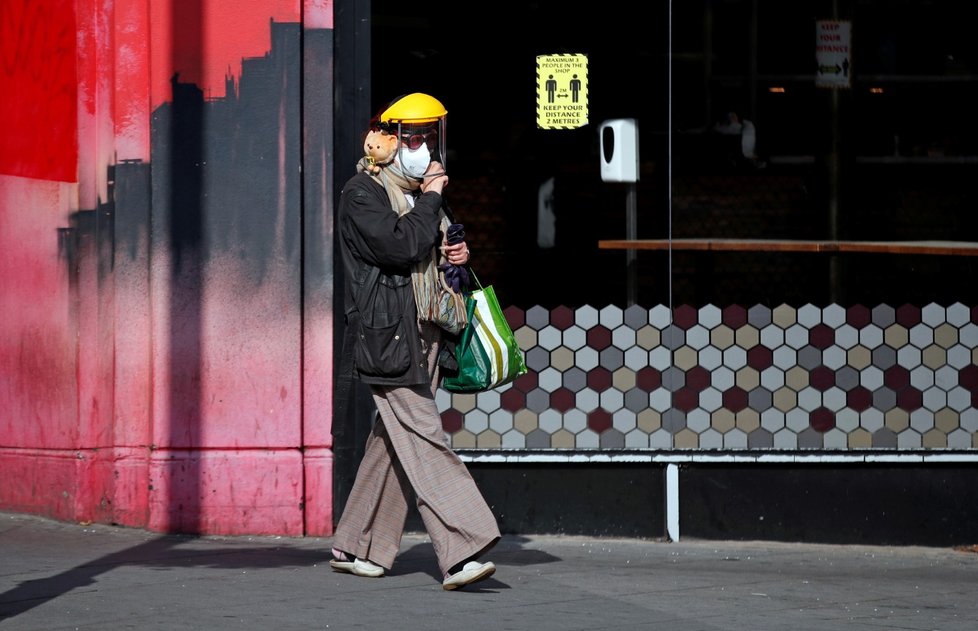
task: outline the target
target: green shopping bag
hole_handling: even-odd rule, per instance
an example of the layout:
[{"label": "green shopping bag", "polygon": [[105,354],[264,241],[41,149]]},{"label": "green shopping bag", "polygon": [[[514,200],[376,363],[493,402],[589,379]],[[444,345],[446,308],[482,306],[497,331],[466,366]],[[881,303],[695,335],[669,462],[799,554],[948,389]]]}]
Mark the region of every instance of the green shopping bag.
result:
[{"label": "green shopping bag", "polygon": [[522,352],[498,302],[492,286],[484,288],[480,284],[478,289],[471,292],[466,298],[468,324],[463,330],[455,349],[455,355],[458,365],[457,374],[446,376],[442,382],[442,387],[450,392],[469,393],[486,391],[511,382],[527,371]]}]

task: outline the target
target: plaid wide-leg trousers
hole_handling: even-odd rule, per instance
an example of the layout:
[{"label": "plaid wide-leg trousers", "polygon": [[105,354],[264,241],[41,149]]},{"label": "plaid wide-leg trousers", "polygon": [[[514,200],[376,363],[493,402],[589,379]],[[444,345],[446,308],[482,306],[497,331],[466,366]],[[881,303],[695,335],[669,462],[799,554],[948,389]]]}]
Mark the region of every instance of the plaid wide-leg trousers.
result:
[{"label": "plaid wide-leg trousers", "polygon": [[[334,535],[333,547],[390,569],[398,552],[409,507],[410,490],[414,493],[418,510],[433,545],[443,575],[455,564],[486,551],[499,540],[500,534],[496,520],[465,465],[448,444],[434,398],[435,385],[407,387],[370,386],[379,416],[367,441],[364,457],[359,467],[354,485]],[[432,384],[438,384],[437,357],[441,330],[431,324],[421,324],[420,331]]]}]

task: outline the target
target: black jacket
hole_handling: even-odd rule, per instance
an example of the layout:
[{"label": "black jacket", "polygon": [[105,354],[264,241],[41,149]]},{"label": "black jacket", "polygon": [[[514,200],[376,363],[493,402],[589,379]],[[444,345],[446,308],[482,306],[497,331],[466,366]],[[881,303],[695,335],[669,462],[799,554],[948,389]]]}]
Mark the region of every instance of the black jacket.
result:
[{"label": "black jacket", "polygon": [[359,173],[347,181],[341,193],[338,211],[346,290],[346,331],[343,352],[353,354],[353,372],[364,384],[409,385],[430,384],[426,363],[422,355],[411,277],[413,265],[432,256],[432,248],[441,241],[439,214],[442,198],[438,193],[430,192],[419,195],[411,211],[399,217],[391,207],[386,191],[367,174]]}]

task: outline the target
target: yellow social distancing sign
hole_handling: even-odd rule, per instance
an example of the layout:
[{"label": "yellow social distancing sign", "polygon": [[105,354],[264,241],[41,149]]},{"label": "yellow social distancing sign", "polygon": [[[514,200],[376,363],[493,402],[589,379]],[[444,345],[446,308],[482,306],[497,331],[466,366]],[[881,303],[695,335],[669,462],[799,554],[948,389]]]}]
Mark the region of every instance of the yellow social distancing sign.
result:
[{"label": "yellow social distancing sign", "polygon": [[537,95],[537,127],[544,129],[572,129],[586,125],[588,120],[587,56],[581,54],[538,55],[536,59]]}]

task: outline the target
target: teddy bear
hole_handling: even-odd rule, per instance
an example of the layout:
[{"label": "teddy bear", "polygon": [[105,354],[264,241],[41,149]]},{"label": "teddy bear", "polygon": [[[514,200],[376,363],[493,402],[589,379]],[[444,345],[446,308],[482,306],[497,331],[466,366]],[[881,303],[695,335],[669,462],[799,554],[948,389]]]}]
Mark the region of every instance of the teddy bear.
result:
[{"label": "teddy bear", "polygon": [[396,135],[389,134],[380,130],[370,130],[367,135],[364,142],[364,149],[368,164],[366,169],[370,174],[375,175],[379,174],[382,166],[390,162],[393,158],[398,147],[398,140]]}]

